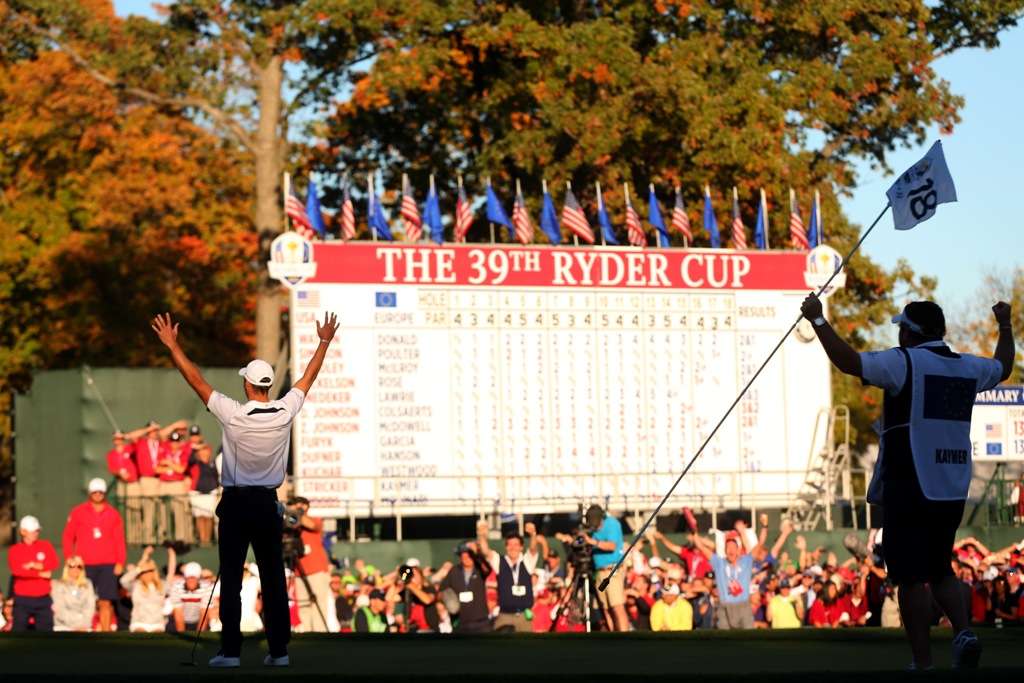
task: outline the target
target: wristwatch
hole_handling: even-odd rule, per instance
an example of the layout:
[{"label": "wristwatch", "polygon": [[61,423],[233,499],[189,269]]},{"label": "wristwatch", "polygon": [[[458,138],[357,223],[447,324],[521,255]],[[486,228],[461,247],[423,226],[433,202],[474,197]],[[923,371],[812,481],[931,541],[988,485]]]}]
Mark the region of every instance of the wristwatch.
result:
[{"label": "wristwatch", "polygon": [[825,325],[827,321],[822,316],[818,316],[812,320],[812,324],[816,327],[820,327]]}]

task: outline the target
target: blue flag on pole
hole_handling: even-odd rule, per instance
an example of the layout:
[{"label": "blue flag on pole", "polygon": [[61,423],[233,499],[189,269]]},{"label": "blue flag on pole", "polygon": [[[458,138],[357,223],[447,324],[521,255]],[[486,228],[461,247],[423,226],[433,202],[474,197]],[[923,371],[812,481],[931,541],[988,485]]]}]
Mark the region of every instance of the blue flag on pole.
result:
[{"label": "blue flag on pole", "polygon": [[368,205],[367,210],[368,224],[372,231],[381,238],[389,241],[393,241],[393,237],[378,196],[375,191],[371,191],[368,195]]},{"label": "blue flag on pole", "polygon": [[543,203],[540,224],[541,228],[548,238],[552,245],[558,245],[561,241],[561,231],[556,210],[555,209],[551,195],[548,193],[545,185],[543,196]]},{"label": "blue flag on pole", "polygon": [[323,218],[316,185],[314,181],[310,179],[308,185],[307,193],[306,212],[309,218],[311,226],[322,239],[326,236],[326,227]]},{"label": "blue flag on pole", "polygon": [[492,186],[488,180],[486,192],[486,217],[489,222],[505,226],[509,230],[510,239],[514,240],[512,225],[508,217],[494,191]]},{"label": "blue flag on pole", "polygon": [[808,233],[808,243],[811,248],[819,246],[822,242],[823,234],[819,212],[819,195],[817,189],[815,192],[814,201],[812,205]]},{"label": "blue flag on pole", "polygon": [[766,202],[764,198],[763,189],[762,191],[754,231],[755,247],[763,250],[767,248],[767,237],[766,233],[767,229]]},{"label": "blue flag on pole", "polygon": [[600,188],[598,187],[597,197],[598,201],[598,221],[601,228],[603,237],[605,242],[610,245],[619,245],[615,235],[614,229],[609,218]]},{"label": "blue flag on pole", "polygon": [[712,248],[719,248],[721,245],[718,226],[713,207],[709,187],[705,186],[704,217],[704,226],[710,237],[710,244]]},{"label": "blue flag on pole", "polygon": [[430,237],[435,243],[440,244],[444,242],[444,237],[442,220],[437,192],[432,182],[430,188],[424,207],[423,212],[424,223],[430,228]]},{"label": "blue flag on pole", "polygon": [[657,229],[658,245],[661,248],[667,248],[671,246],[667,229],[662,217],[653,184],[649,185],[649,223]]}]

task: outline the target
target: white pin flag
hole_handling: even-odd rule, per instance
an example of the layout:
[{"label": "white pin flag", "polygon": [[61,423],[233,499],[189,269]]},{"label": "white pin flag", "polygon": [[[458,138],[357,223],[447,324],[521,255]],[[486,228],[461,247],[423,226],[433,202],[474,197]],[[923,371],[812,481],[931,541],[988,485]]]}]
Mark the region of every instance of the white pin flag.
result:
[{"label": "white pin flag", "polygon": [[897,230],[907,230],[928,219],[934,215],[939,204],[958,201],[954,184],[946,163],[940,141],[936,141],[924,157],[901,175],[886,193],[893,211],[894,225]]}]

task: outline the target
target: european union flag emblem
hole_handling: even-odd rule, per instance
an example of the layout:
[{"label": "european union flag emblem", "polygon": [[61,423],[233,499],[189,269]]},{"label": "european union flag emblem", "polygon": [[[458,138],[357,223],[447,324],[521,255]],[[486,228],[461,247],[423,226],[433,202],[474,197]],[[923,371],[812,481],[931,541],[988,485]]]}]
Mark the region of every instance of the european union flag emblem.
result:
[{"label": "european union flag emblem", "polygon": [[986,445],[986,455],[991,455],[1002,456],[1002,443],[996,442],[987,442]]},{"label": "european union flag emblem", "polygon": [[379,291],[375,293],[375,305],[379,308],[394,308],[397,304],[397,296],[395,292],[381,292]]}]

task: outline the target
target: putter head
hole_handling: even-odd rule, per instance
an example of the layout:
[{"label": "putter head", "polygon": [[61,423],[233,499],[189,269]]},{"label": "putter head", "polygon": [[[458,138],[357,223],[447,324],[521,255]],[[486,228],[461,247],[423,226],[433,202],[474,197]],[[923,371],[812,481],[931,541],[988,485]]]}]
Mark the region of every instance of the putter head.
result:
[{"label": "putter head", "polygon": [[606,577],[600,584],[599,583],[598,590],[603,593],[606,589],[609,583],[610,577]]}]

